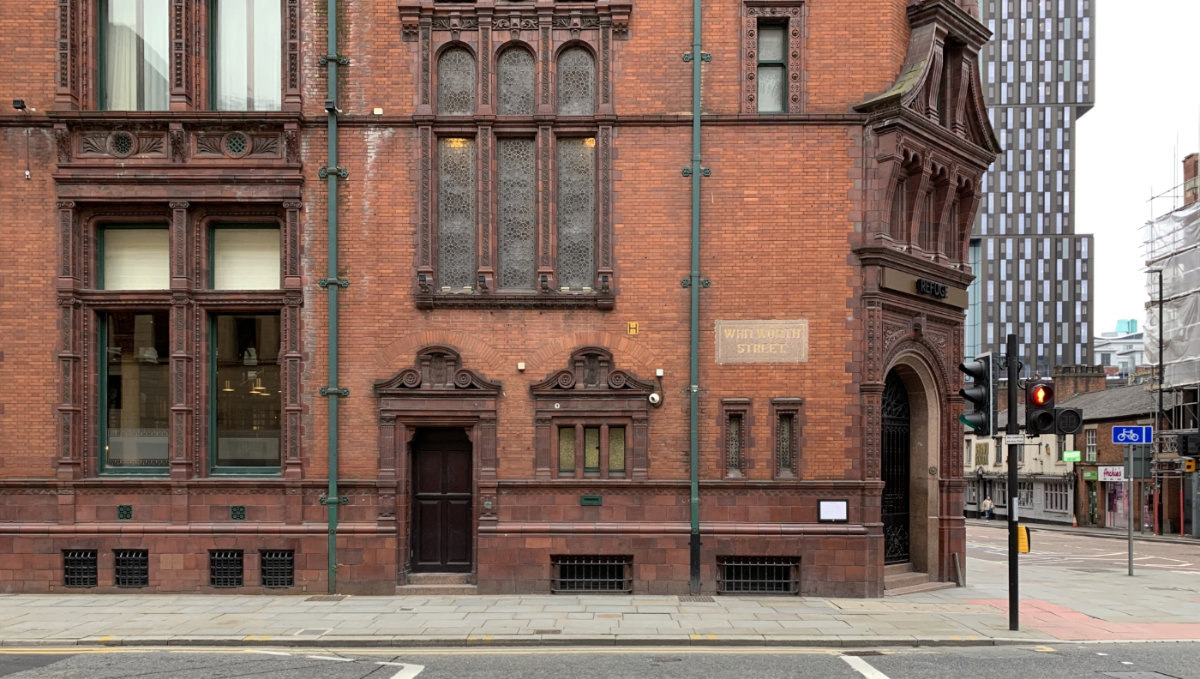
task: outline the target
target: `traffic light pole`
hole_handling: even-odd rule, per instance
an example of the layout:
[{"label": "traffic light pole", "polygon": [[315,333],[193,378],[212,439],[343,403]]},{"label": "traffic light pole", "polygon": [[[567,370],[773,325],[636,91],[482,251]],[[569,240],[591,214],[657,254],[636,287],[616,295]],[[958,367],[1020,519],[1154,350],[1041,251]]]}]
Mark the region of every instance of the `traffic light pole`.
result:
[{"label": "traffic light pole", "polygon": [[[1009,620],[1010,630],[1019,630],[1018,549],[1018,535],[1017,531],[1018,511],[1017,457],[1020,451],[1020,444],[1009,444],[1007,448],[1008,454],[1007,462],[1008,524],[1009,605]],[[1017,436],[1020,432],[1017,418],[1018,402],[1018,367],[1016,334],[1008,334],[1006,342],[1006,372],[1008,381],[1007,396],[1008,413],[1005,434]]]}]

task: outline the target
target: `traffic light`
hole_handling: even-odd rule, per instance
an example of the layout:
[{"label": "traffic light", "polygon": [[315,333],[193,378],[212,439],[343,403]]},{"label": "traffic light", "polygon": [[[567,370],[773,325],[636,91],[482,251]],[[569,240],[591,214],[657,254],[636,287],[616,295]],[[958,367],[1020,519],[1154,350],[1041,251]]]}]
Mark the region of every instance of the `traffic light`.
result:
[{"label": "traffic light", "polygon": [[1079,433],[1082,428],[1082,410],[1078,408],[1068,407],[1055,408],[1055,433],[1059,435],[1071,435]]},{"label": "traffic light", "polygon": [[1034,436],[1051,433],[1055,433],[1056,424],[1055,407],[1055,394],[1053,380],[1045,378],[1037,378],[1028,381],[1026,387],[1026,436]]},{"label": "traffic light", "polygon": [[958,366],[960,371],[972,378],[973,382],[971,386],[964,386],[959,393],[971,406],[971,411],[962,413],[959,418],[962,423],[973,429],[976,435],[985,436],[993,436],[996,419],[995,388],[995,377],[991,352],[977,355],[974,359],[965,360]]}]

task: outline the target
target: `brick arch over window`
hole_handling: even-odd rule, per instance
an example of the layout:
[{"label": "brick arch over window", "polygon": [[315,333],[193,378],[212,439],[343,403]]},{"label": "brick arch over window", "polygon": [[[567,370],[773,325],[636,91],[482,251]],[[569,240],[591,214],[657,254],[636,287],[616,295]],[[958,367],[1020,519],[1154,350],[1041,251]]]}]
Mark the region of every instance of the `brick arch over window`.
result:
[{"label": "brick arch over window", "polygon": [[552,465],[556,426],[563,422],[576,423],[586,422],[613,423],[632,428],[625,478],[642,479],[647,478],[648,454],[649,395],[655,391],[655,383],[641,379],[615,367],[612,353],[603,347],[587,346],[572,351],[567,368],[555,372],[530,387],[535,409],[535,475],[539,478],[550,478],[556,465]]}]

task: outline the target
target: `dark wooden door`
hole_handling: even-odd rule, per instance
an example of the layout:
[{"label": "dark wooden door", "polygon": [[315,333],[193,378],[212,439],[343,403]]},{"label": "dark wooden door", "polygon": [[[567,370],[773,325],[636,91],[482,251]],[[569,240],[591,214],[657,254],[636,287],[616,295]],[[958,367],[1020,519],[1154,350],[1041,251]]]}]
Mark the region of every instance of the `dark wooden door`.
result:
[{"label": "dark wooden door", "polygon": [[430,572],[469,572],[471,568],[472,546],[472,464],[471,445],[463,430],[435,430],[420,431],[414,439],[413,452],[413,516],[412,539],[413,551],[412,570]]},{"label": "dark wooden door", "polygon": [[906,389],[900,377],[893,370],[886,378],[882,404],[881,468],[882,478],[885,484],[882,497],[882,517],[885,545],[885,564],[909,562],[910,558],[909,474],[910,464],[910,412]]}]

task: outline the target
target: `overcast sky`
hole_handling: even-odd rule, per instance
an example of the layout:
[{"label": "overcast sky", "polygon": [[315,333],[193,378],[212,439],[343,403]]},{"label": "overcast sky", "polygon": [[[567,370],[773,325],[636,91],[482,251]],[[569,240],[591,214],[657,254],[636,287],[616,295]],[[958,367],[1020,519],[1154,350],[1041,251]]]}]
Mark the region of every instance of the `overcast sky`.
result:
[{"label": "overcast sky", "polygon": [[1151,195],[1163,194],[1182,181],[1182,157],[1200,150],[1200,82],[1197,78],[1200,0],[1143,0],[1133,3],[1110,0],[1093,0],[1096,6],[1096,42],[1094,80],[1095,107],[1080,119],[1077,126],[1075,233],[1094,233],[1096,249],[1093,259],[1095,335],[1114,329],[1118,319],[1137,319],[1141,330],[1145,312],[1146,294],[1142,242],[1145,237],[1144,222],[1177,206],[1169,196],[1150,202]]}]

